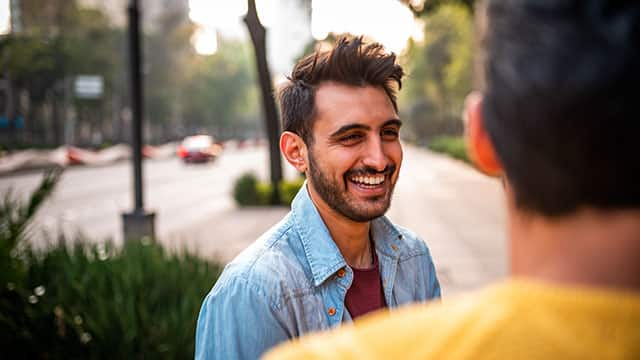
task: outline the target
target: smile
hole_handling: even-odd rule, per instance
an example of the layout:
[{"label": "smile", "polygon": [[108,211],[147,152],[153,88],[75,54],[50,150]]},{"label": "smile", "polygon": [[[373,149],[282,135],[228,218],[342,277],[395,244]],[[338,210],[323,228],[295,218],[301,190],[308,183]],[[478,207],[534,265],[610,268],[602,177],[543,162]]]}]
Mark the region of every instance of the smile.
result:
[{"label": "smile", "polygon": [[353,176],[349,178],[349,180],[359,185],[361,185],[373,187],[382,184],[385,180],[385,175],[369,175],[365,176]]}]

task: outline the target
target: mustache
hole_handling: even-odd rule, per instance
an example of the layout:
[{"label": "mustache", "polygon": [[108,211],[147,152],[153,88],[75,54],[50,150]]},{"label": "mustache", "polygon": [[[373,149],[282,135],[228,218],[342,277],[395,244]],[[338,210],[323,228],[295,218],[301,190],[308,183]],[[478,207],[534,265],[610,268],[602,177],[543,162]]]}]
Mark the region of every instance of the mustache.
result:
[{"label": "mustache", "polygon": [[357,176],[376,175],[380,174],[387,175],[394,173],[396,169],[396,165],[391,164],[386,166],[383,170],[379,171],[371,167],[367,167],[352,169],[346,172],[345,177],[350,178],[348,177]]}]

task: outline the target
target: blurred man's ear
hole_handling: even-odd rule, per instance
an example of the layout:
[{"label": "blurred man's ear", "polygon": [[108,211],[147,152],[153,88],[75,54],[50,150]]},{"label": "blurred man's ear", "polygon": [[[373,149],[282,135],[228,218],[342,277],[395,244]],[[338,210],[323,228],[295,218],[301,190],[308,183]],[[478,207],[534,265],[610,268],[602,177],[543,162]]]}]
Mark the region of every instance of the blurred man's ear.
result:
[{"label": "blurred man's ear", "polygon": [[464,117],[465,119],[467,151],[471,159],[478,169],[490,176],[498,176],[502,174],[502,167],[497,157],[492,143],[484,126],[484,121],[482,111],[483,98],[479,92],[472,92],[467,97],[465,101]]},{"label": "blurred man's ear", "polygon": [[281,136],[280,141],[280,149],[286,160],[300,172],[306,172],[307,168],[307,148],[302,138],[298,135],[292,132],[284,131]]}]

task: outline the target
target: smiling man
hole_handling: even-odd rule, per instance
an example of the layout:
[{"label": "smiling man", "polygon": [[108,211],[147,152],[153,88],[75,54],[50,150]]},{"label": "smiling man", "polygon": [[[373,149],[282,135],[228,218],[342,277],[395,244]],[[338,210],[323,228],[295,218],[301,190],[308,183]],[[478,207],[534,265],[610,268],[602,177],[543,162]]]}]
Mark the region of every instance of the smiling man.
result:
[{"label": "smiling man", "polygon": [[291,212],[228,265],[203,304],[198,321],[196,341],[196,359],[255,359],[272,346],[307,333],[331,328],[376,310],[440,297],[440,288],[429,252],[424,242],[411,232],[396,225],[383,216],[389,207],[402,162],[402,149],[399,139],[401,124],[397,112],[395,89],[400,89],[403,70],[395,61],[395,55],[386,53],[378,43],[365,44],[361,38],[343,38],[329,51],[317,52],[303,59],[296,65],[288,82],[280,89],[279,98],[284,128],[280,143],[282,154],[298,170],[306,174],[307,180],[293,201]]}]

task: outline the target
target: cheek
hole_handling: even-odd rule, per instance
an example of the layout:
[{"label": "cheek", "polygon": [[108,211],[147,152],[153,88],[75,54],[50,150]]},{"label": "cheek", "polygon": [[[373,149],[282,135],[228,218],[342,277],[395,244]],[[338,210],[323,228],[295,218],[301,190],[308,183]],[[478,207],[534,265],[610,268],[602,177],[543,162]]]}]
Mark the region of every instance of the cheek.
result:
[{"label": "cheek", "polygon": [[339,151],[327,151],[325,157],[327,166],[326,170],[339,176],[342,176],[346,172],[355,167],[357,167],[359,158],[357,152],[353,151],[349,149],[342,149]]},{"label": "cheek", "polygon": [[403,158],[403,152],[402,147],[399,142],[395,142],[389,144],[386,149],[386,153],[389,160],[395,164],[399,171]]}]

